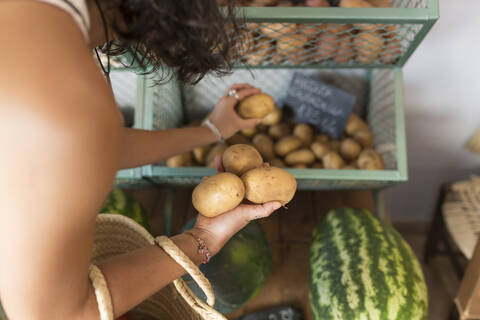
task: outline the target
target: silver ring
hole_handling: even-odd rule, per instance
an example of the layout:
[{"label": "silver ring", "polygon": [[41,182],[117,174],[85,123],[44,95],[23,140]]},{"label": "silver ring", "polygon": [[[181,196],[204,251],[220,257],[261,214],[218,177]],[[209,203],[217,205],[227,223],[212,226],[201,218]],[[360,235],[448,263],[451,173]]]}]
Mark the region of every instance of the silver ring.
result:
[{"label": "silver ring", "polygon": [[228,92],[228,96],[234,97],[235,99],[239,100],[240,98],[236,90],[234,89],[233,89]]}]

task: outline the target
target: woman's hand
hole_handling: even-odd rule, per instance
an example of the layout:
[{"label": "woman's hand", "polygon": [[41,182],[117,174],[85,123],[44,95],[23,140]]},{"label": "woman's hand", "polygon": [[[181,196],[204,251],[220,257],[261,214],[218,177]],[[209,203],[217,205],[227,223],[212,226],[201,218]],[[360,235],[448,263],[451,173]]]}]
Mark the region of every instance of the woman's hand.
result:
[{"label": "woman's hand", "polygon": [[[208,248],[211,254],[214,255],[223,247],[230,238],[244,227],[251,221],[257,219],[267,217],[281,206],[280,202],[273,201],[263,204],[241,204],[237,207],[227,212],[212,218],[205,217],[200,214],[198,214],[195,226],[191,231],[195,235],[205,241]],[[224,171],[223,168],[220,156],[215,159],[217,171]]]},{"label": "woman's hand", "polygon": [[[235,112],[235,107],[238,102],[251,95],[257,94],[261,92],[261,90],[250,85],[246,84],[235,84],[230,87],[225,95],[220,98],[211,114],[207,117],[218,129],[224,139],[228,139],[239,130],[253,127],[259,123],[262,119],[243,119]],[[238,95],[238,101],[236,97],[227,95],[230,90],[236,90]]]}]

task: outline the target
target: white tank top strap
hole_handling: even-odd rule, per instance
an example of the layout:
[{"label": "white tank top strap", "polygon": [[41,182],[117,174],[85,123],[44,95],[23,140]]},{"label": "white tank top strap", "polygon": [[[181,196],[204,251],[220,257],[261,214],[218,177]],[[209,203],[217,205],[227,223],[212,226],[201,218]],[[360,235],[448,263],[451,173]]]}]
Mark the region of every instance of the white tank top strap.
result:
[{"label": "white tank top strap", "polygon": [[70,14],[73,18],[81,30],[88,44],[89,40],[90,18],[87,5],[86,0],[38,0],[38,1],[47,3],[60,8],[64,10]]}]

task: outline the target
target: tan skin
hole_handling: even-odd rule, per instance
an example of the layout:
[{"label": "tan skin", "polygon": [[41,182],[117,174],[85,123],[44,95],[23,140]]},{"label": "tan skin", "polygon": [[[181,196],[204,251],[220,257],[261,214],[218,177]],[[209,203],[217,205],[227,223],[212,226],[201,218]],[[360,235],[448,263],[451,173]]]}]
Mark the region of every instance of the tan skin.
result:
[{"label": "tan skin", "polygon": [[[158,161],[200,145],[215,142],[216,138],[208,128],[202,127],[152,132],[124,128],[120,114],[114,102],[112,92],[92,58],[91,48],[102,43],[102,29],[95,6],[89,3],[92,18],[91,43],[89,48],[70,15],[54,7],[31,0],[0,0],[0,42],[2,46],[0,65],[0,150],[0,249],[2,253],[0,279],[0,300],[10,319],[99,319],[98,309],[88,275],[92,246],[95,217],[111,187],[118,169],[133,167]],[[150,246],[107,261],[99,266],[106,277],[113,301],[115,316],[121,315],[186,272],[158,247]],[[280,206],[278,202],[261,205],[242,205],[231,211],[212,219],[199,216],[193,232],[205,240],[212,253],[218,252],[228,239],[253,219],[267,216]],[[238,130],[254,126],[259,120],[242,120],[234,112],[235,98],[222,97],[210,117],[226,139]],[[171,238],[197,265],[203,257],[197,253],[195,242],[187,235],[182,234]],[[247,85],[237,85],[241,98],[260,91]]]}]

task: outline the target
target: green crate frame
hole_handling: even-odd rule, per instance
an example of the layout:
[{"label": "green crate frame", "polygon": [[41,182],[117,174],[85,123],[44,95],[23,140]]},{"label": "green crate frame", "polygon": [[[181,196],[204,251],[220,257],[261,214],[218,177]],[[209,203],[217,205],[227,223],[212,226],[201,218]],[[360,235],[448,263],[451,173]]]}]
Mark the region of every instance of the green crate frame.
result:
[{"label": "green crate frame", "polygon": [[[298,189],[303,190],[362,189],[381,189],[408,180],[404,106],[403,76],[401,67],[391,70],[393,75],[395,124],[395,142],[397,159],[397,170],[370,171],[362,170],[338,170],[316,169],[286,169],[297,178]],[[140,168],[142,178],[146,181],[161,186],[185,187],[197,185],[204,176],[209,176],[215,173],[214,168],[190,167],[172,168],[164,166],[147,165]],[[153,130],[152,116],[153,110],[153,92],[152,83],[143,76],[138,76],[144,83],[138,86],[138,95],[145,96],[141,103],[143,121],[140,127],[147,130]]]},{"label": "green crate frame", "polygon": [[[135,168],[118,170],[115,181],[115,187],[122,188],[139,188],[150,185],[152,184],[144,177],[142,167]],[[143,129],[145,104],[145,93],[146,89],[147,81],[146,77],[139,75],[137,78],[137,89],[135,110],[134,121],[134,128],[139,129]],[[117,71],[124,72],[132,72],[126,68],[117,69]]]},{"label": "green crate frame", "polygon": [[426,0],[426,8],[343,8],[335,7],[323,8],[301,7],[242,7],[236,15],[241,19],[245,18],[245,22],[266,23],[328,23],[351,24],[360,23],[393,25],[394,24],[421,24],[422,28],[418,32],[408,48],[401,58],[395,64],[370,64],[352,65],[332,63],[326,64],[311,64],[287,66],[283,65],[248,66],[244,65],[237,65],[236,68],[243,68],[247,67],[256,68],[326,68],[330,69],[335,68],[394,68],[403,67],[439,18],[439,4],[438,0]]}]

